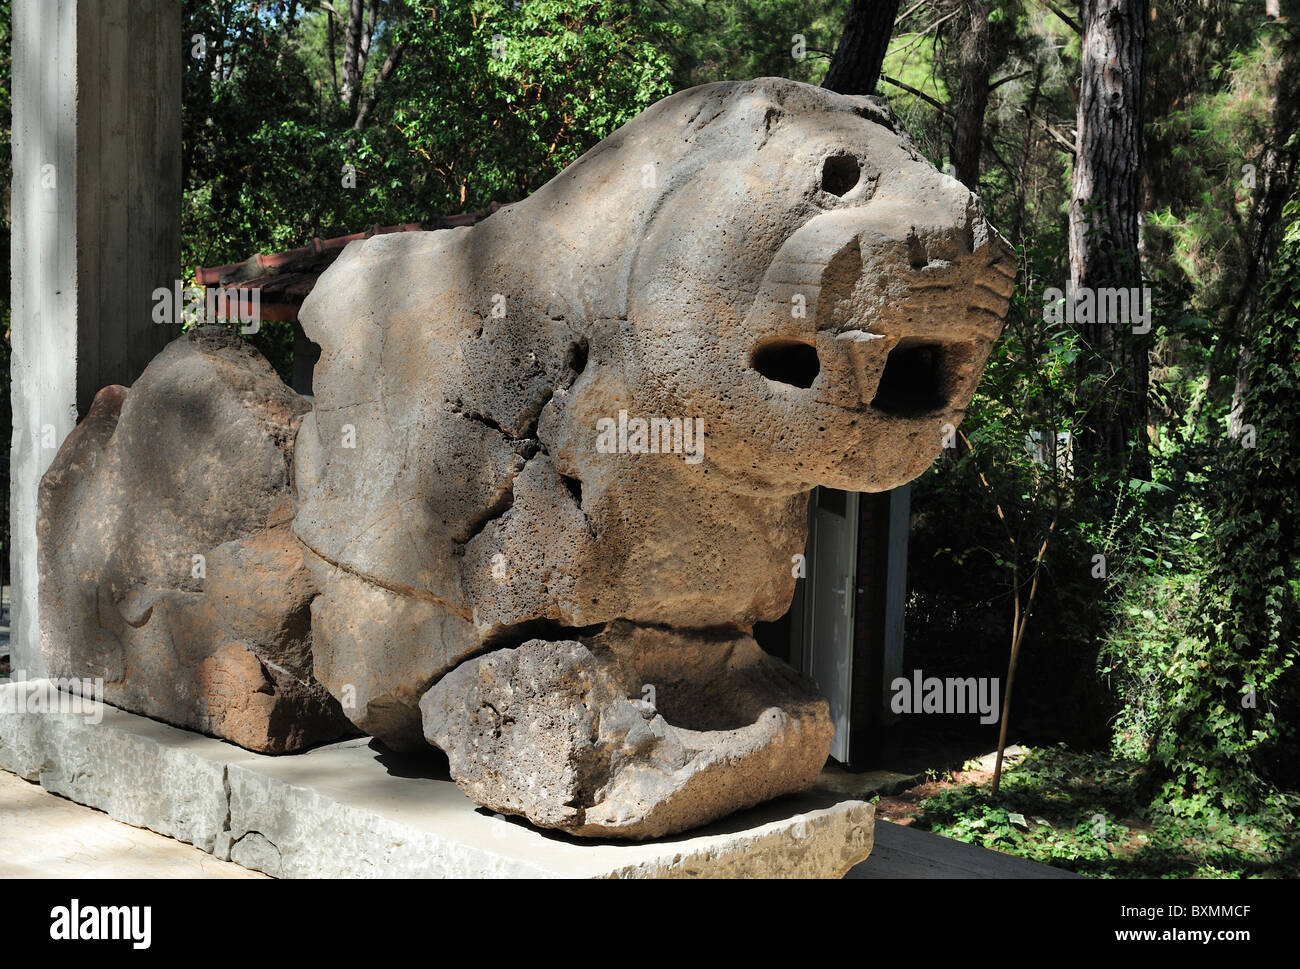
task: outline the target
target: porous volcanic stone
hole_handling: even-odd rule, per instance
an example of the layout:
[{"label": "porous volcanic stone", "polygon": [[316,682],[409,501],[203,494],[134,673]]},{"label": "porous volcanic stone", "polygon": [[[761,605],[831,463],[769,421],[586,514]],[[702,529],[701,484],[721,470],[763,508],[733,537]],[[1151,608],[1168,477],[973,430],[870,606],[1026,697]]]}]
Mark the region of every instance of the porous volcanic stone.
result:
[{"label": "porous volcanic stone", "polygon": [[289,524],[294,513],[292,442],[308,403],[284,385],[255,349],[228,331],[216,327],[194,330],[168,345],[130,389],[112,385],[98,393],[90,412],[64,443],[40,485],[38,526],[44,654],[50,676],[104,679],[103,699],[117,707],[228,739],[253,751],[286,752],[338,737],[350,730],[336,703],[312,676],[310,603],[316,592]]},{"label": "porous volcanic stone", "polygon": [[833,730],[826,704],[813,683],[766,653],[747,634],[691,633],[617,623],[587,642],[534,640],[471,660],[440,680],[420,702],[427,738],[447,753],[453,778],[468,796],[491,809],[525,816],[533,823],[579,835],[642,839],[683,831],[781,794],[800,791],[813,784],[829,751]]},{"label": "porous volcanic stone", "polygon": [[[807,493],[816,485],[861,491],[892,489],[918,475],[940,451],[947,424],[959,425],[1007,306],[1014,270],[1010,250],[984,220],[977,197],[924,160],[877,99],[843,96],[793,81],[770,78],[708,85],[664,99],[608,137],[536,193],[470,228],[380,235],[352,243],[320,279],[301,311],[302,326],[323,351],[315,376],[315,408],[299,435],[296,533],[321,561],[315,669],[357,724],[394,746],[409,748],[422,729],[417,697],[468,657],[538,638],[560,643],[618,619],[685,630],[721,627],[739,631],[784,614],[794,593],[792,557],[805,550]],[[657,420],[653,444],[638,437],[636,422]],[[803,777],[822,756],[810,746]]]}]

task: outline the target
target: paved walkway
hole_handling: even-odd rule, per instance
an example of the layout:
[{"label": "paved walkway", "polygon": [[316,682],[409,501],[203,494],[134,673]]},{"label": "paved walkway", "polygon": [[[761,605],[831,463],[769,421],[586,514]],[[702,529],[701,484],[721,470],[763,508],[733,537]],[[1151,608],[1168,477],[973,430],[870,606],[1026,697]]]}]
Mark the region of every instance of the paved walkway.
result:
[{"label": "paved walkway", "polygon": [[854,867],[846,877],[852,879],[1072,879],[1084,876],[1000,852],[942,837],[938,835],[878,819],[875,826],[875,839],[872,853],[867,860]]},{"label": "paved walkway", "polygon": [[267,876],[215,858],[208,853],[165,836],[118,822],[101,812],[58,797],[6,771],[0,770],[0,878],[263,878]]}]

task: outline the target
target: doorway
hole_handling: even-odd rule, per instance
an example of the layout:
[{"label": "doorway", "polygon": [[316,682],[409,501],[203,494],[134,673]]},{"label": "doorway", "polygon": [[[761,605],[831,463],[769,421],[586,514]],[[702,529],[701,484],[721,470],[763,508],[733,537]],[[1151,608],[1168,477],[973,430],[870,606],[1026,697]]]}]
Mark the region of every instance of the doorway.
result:
[{"label": "doorway", "polygon": [[889,684],[902,673],[910,485],[887,492],[864,494],[817,487],[809,497],[805,575],[798,580],[789,612],[775,623],[758,623],[754,635],[763,647],[813,678],[826,698],[835,730],[830,756],[844,766],[868,767],[882,731],[895,719],[889,705]]}]

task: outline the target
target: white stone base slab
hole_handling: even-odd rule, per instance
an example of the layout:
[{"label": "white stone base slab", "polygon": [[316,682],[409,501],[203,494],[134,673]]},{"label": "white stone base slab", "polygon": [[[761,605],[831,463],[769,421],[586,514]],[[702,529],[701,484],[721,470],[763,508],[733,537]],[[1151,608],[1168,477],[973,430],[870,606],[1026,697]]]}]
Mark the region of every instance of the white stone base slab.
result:
[{"label": "white stone base slab", "polygon": [[864,802],[815,793],[781,798],[686,834],[644,843],[578,840],[486,812],[461,794],[438,757],[398,757],[364,737],[296,755],[271,757],[102,705],[87,713],[31,708],[33,690],[51,696],[48,680],[0,684],[0,767],[124,822],[172,836],[252,869],[281,877],[838,877],[871,854],[875,808]]},{"label": "white stone base slab", "polygon": [[[0,885],[7,879],[161,879],[181,878],[265,880],[265,876],[156,832],[118,822],[104,813],[57,796],[6,771],[0,770]],[[10,891],[11,903],[20,893]]]}]

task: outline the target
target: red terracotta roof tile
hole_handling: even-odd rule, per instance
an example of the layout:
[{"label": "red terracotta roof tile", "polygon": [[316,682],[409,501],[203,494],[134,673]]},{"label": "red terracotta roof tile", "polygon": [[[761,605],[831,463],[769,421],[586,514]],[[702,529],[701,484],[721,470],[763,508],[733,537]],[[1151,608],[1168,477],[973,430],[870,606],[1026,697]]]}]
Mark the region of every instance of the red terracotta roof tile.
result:
[{"label": "red terracotta roof tile", "polygon": [[488,209],[449,216],[440,216],[421,222],[390,226],[373,226],[366,231],[324,240],[314,239],[311,245],[271,254],[255,254],[243,262],[211,267],[197,267],[196,283],[204,288],[221,286],[227,289],[260,290],[261,318],[265,320],[295,320],[300,307],[320,276],[350,242],[383,234],[413,231],[429,231],[477,224],[504,206],[493,201]]}]

